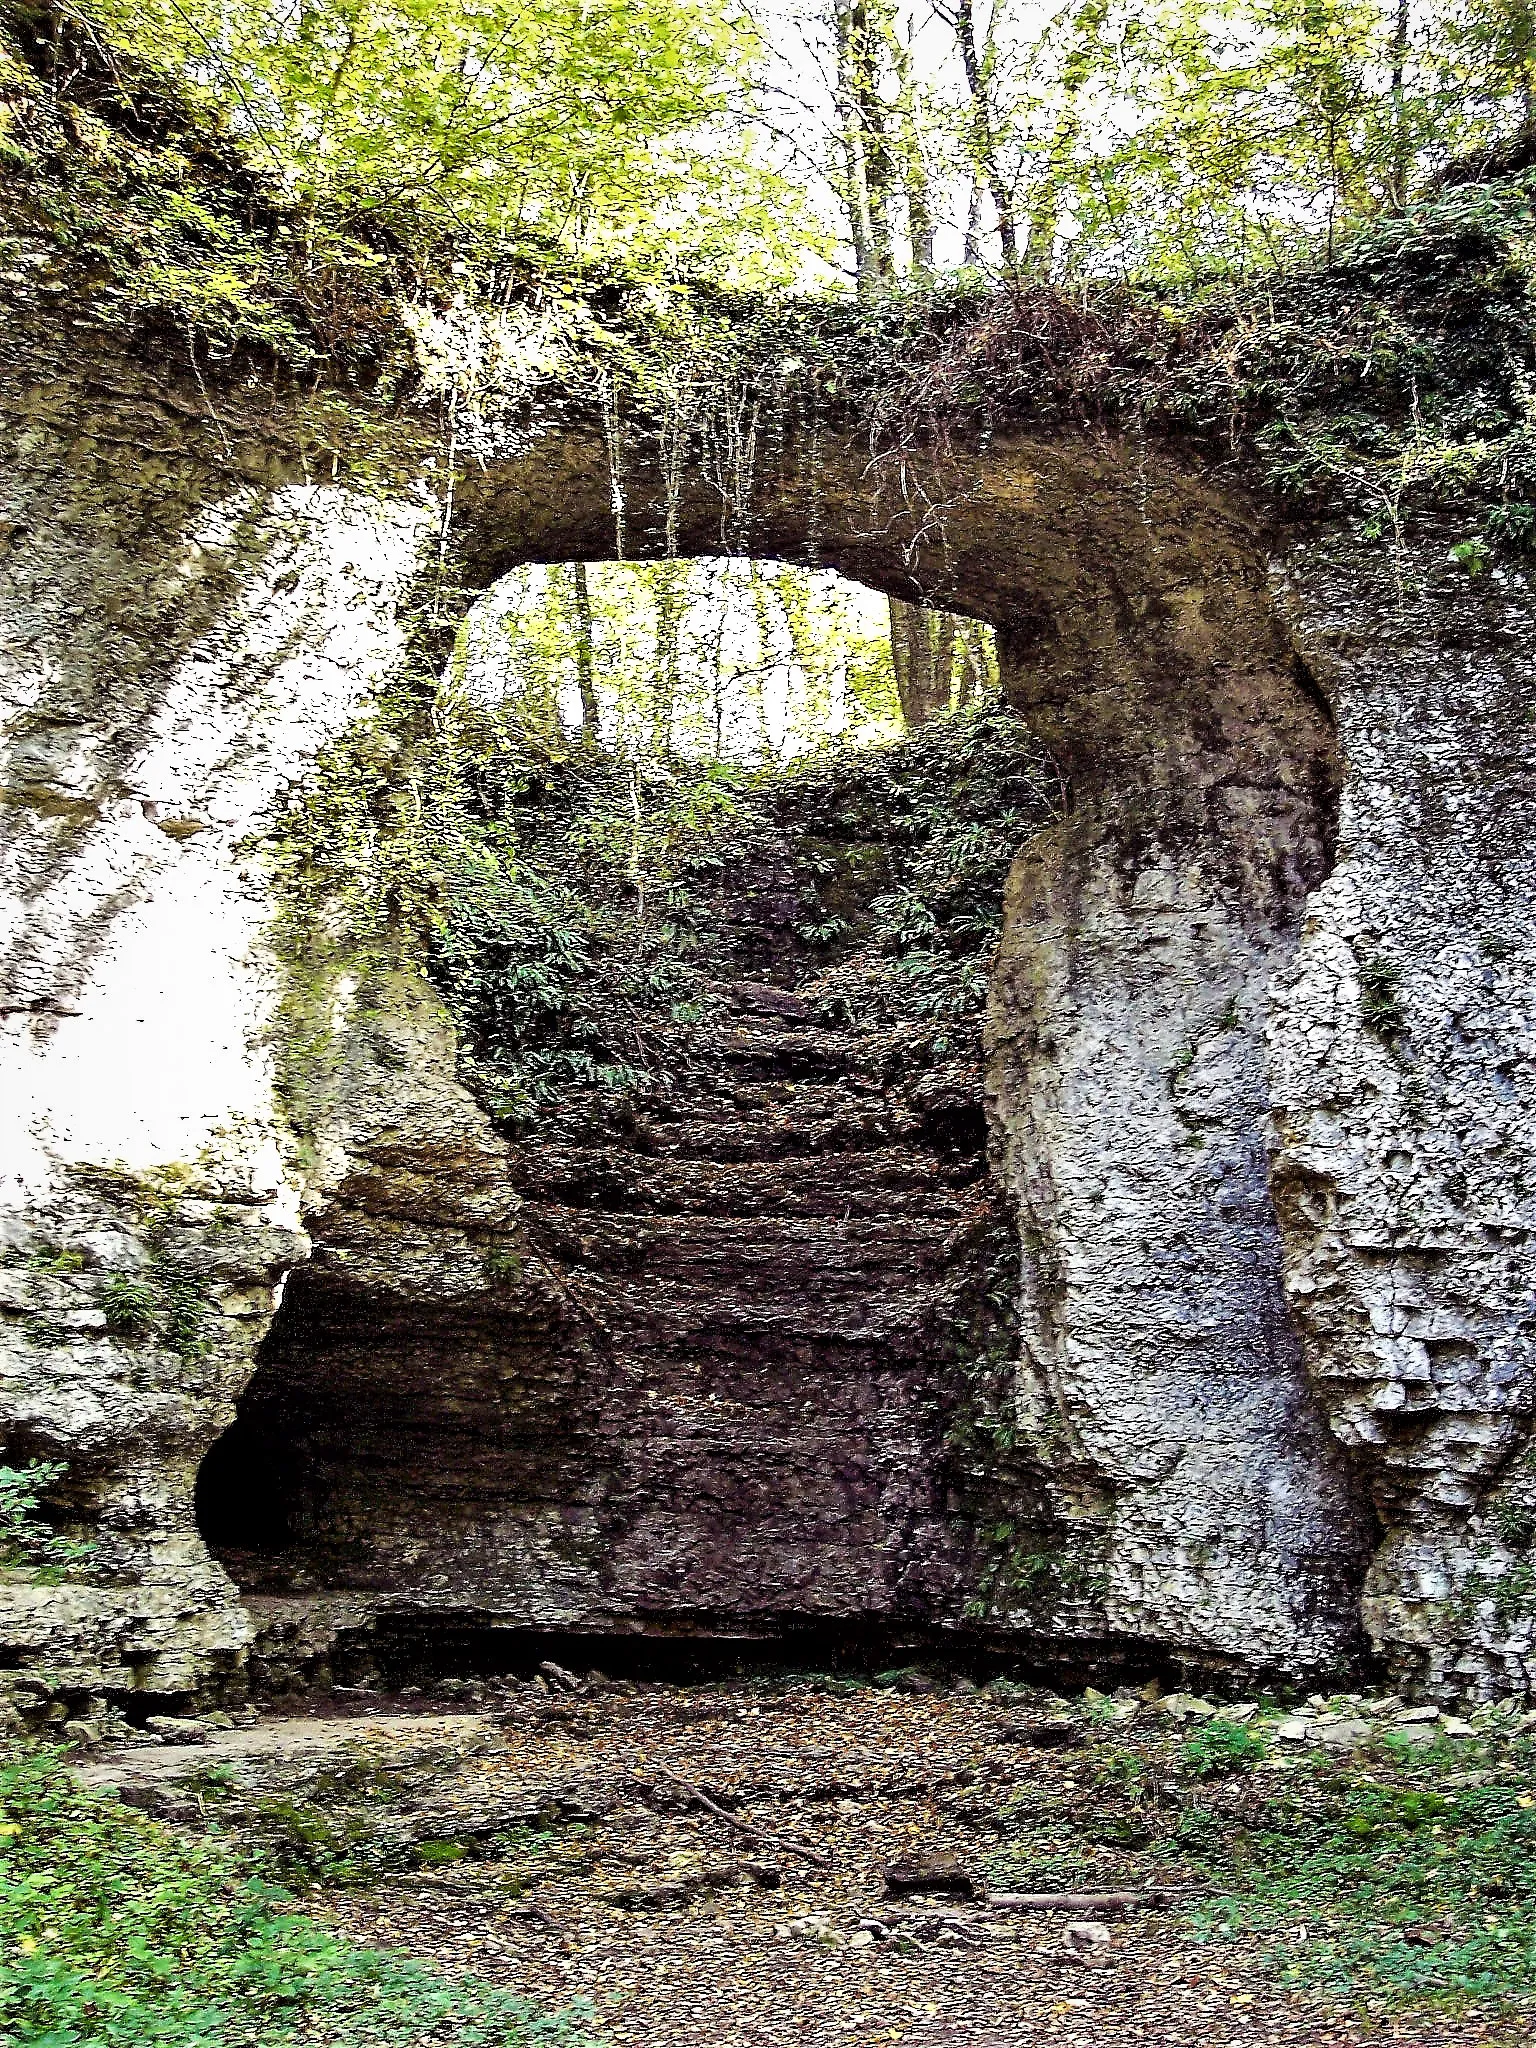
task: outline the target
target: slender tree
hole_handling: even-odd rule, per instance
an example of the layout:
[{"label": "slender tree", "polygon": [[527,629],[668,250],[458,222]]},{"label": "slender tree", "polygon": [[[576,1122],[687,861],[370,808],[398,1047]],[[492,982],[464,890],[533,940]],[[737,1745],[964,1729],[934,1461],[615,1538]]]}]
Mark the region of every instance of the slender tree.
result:
[{"label": "slender tree", "polygon": [[1011,198],[1001,171],[996,120],[990,95],[998,14],[996,4],[989,13],[986,37],[978,47],[973,0],[956,0],[951,11],[939,6],[936,11],[951,26],[961,60],[971,107],[971,145],[976,175],[991,194],[1004,267],[1014,269],[1018,261],[1018,236]]},{"label": "slender tree", "polygon": [[908,237],[912,269],[921,280],[931,276],[935,268],[935,221],[932,186],[923,122],[916,92],[912,46],[914,26],[909,18],[904,36],[892,12],[882,15],[883,37],[897,88],[893,113],[906,204]]},{"label": "slender tree", "polygon": [[837,62],[837,96],[842,127],[844,204],[848,214],[860,295],[868,297],[889,285],[895,277],[895,256],[891,220],[894,163],[881,84],[882,41],[872,24],[868,0],[835,0],[833,22]]},{"label": "slender tree", "polygon": [[583,739],[586,744],[595,746],[600,738],[600,718],[595,682],[593,615],[586,563],[576,562],[571,565],[572,604],[576,627],[576,664]]}]

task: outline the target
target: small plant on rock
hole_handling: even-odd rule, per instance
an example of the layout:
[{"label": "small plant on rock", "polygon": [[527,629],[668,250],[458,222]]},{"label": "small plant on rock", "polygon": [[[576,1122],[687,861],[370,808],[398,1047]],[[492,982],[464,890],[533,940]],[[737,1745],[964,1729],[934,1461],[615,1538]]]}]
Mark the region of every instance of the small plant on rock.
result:
[{"label": "small plant on rock", "polygon": [[1185,1775],[1202,1779],[1232,1775],[1252,1768],[1268,1753],[1265,1743],[1240,1724],[1217,1718],[1207,1723],[1185,1742],[1180,1748],[1180,1766]]},{"label": "small plant on rock", "polygon": [[1389,1042],[1407,1028],[1407,1017],[1400,996],[1400,973],[1395,963],[1377,954],[1360,966],[1361,1014],[1368,1028]]},{"label": "small plant on rock", "polygon": [[45,1579],[61,1577],[66,1567],[82,1562],[94,1552],[92,1543],[57,1536],[38,1513],[41,1494],[59,1481],[68,1468],[61,1462],[32,1461],[22,1467],[0,1465],[0,1568],[37,1567]]},{"label": "small plant on rock", "polygon": [[156,1290],[148,1283],[123,1274],[112,1274],[103,1292],[101,1305],[109,1330],[115,1334],[135,1338],[145,1336],[153,1326],[158,1306]]}]

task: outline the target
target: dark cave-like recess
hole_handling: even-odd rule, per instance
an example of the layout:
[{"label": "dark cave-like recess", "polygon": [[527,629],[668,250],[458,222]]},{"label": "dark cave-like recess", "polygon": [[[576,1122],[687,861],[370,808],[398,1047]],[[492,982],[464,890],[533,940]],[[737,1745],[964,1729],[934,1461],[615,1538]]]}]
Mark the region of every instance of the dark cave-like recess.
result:
[{"label": "dark cave-like recess", "polygon": [[511,1152],[523,1251],[489,1266],[460,1232],[341,1207],[315,1222],[316,1257],[294,1275],[234,1424],[209,1451],[197,1487],[198,1526],[244,1590],[256,1594],[367,1593],[427,1616],[484,1615],[503,1626],[769,1632],[837,1618],[955,1624],[974,1576],[979,1478],[956,1449],[955,1427],[977,1395],[978,1360],[1009,1357],[1006,1303],[1018,1245],[984,1155],[979,1068],[965,1062],[882,1077],[859,1035],[745,1003],[727,1018],[688,1082],[615,1127],[573,1123]]}]

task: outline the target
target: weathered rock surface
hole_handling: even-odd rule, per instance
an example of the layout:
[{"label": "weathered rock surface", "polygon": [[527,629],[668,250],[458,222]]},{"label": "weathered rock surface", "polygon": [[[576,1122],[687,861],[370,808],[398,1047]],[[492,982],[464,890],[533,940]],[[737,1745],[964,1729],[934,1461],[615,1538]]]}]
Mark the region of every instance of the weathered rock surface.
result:
[{"label": "weathered rock surface", "polygon": [[1008,1218],[985,1168],[979,1070],[960,1077],[972,1114],[960,1124],[930,1069],[901,1080],[898,1048],[752,1005],[729,1014],[696,1046],[697,1069],[619,1129],[570,1119],[562,1138],[468,1155],[430,1115],[430,1097],[353,1133],[352,1169],[310,1220],[315,1256],[296,1276],[235,1427],[211,1455],[202,1478],[203,1526],[240,1582],[269,1598],[317,1588],[371,1595],[383,1613],[434,1614],[472,1625],[761,1634],[831,1621],[957,1623],[971,1587],[976,1534],[956,1492],[967,1484],[945,1440],[966,1402],[965,1368],[995,1316],[985,1293],[1011,1263]]},{"label": "weathered rock surface", "polygon": [[1300,952],[1273,987],[1268,1021],[1274,1114],[1272,1178],[1286,1243],[1286,1285],[1313,1378],[1335,1432],[1367,1474],[1387,1533],[1365,1585],[1365,1622],[1401,1672],[1438,1694],[1531,1687],[1536,1504],[1530,1425],[1536,1394],[1536,781],[1531,767],[1533,594],[1525,575],[1501,569],[1470,580],[1446,556],[1450,535],[1426,538],[1397,562],[1331,539],[1299,547],[1283,568],[1280,598],[1301,650],[1335,707],[1345,771],[1336,868],[1309,900]]},{"label": "weathered rock surface", "polygon": [[4,706],[5,831],[0,857],[0,1012],[6,1072],[0,1088],[0,1434],[9,1463],[38,1457],[70,1467],[56,1510],[99,1542],[92,1568],[62,1586],[10,1571],[0,1589],[0,1636],[69,1699],[100,1689],[178,1693],[240,1663],[250,1624],[194,1529],[190,1500],[197,1465],[248,1376],[287,1271],[305,1255],[293,1137],[275,1099],[272,1030],[281,980],[270,942],[271,900],[246,841],[289,777],[345,722],[400,642],[394,606],[415,559],[421,509],[297,483],[282,423],[248,419],[235,447],[200,407],[114,350],[70,349],[19,326],[9,331],[2,398],[7,450],[0,521],[0,690]]},{"label": "weathered rock surface", "polygon": [[[1444,1692],[1528,1687],[1532,1596],[1532,837],[1527,759],[1531,592],[1513,571],[1472,584],[1427,555],[1407,580],[1324,535],[1270,573],[1260,526],[1183,456],[1083,435],[994,441],[928,553],[872,488],[860,448],[816,485],[765,473],[753,546],[795,554],[817,521],[826,560],[904,596],[931,589],[1003,628],[1008,690],[1058,762],[1067,814],[1022,850],[1009,894],[991,1006],[989,1180],[974,1119],[932,1118],[918,1086],[873,1075],[864,1049],[787,1011],[741,1011],[696,1086],[622,1136],[505,1145],[454,1077],[452,1047],[405,961],[392,1000],[364,1010],[344,984],[318,989],[328,1073],[301,1144],[277,1091],[283,988],[255,825],[397,659],[427,514],[423,490],[306,484],[277,422],[220,414],[132,362],[20,334],[9,343],[3,637],[8,710],[7,1170],[4,1451],[68,1463],[57,1515],[100,1536],[96,1564],[59,1584],[9,1571],[0,1614],[12,1658],[50,1672],[40,1692],[192,1693],[239,1668],[253,1624],[193,1528],[194,1475],[247,1383],[285,1271],[289,1291],[246,1400],[249,1459],[207,1468],[203,1515],[299,1664],[377,1611],[594,1627],[759,1630],[830,1618],[977,1624],[1050,1640],[1305,1672],[1351,1655],[1363,1624],[1406,1681]],[[610,549],[607,460],[579,436],[486,467],[458,505],[471,570]],[[1014,1464],[969,1477],[948,1441],[962,1393],[954,1324],[1015,1232],[1020,1330]],[[987,1581],[982,1530],[1005,1483],[1043,1560]],[[683,546],[709,546],[720,509],[683,506]],[[149,1293],[129,1318],[109,1304],[133,1281]]]},{"label": "weathered rock surface", "polygon": [[1293,955],[1305,900],[1331,864],[1334,734],[1276,633],[1251,535],[1207,510],[1203,525],[1165,553],[1135,608],[1088,591],[1049,630],[1004,639],[1005,689],[1045,737],[1074,790],[1071,814],[1022,851],[1010,885],[989,1016],[989,1080],[1001,1169],[1017,1205],[1023,1241],[1019,1410],[1077,1516],[1101,1522],[1107,1616],[1121,1628],[1291,1670],[1346,1660],[1358,1647],[1358,1582],[1371,1541],[1370,1514],[1314,1399],[1281,1287],[1281,1244],[1265,1172],[1267,1089],[1259,1030],[1270,976]]}]

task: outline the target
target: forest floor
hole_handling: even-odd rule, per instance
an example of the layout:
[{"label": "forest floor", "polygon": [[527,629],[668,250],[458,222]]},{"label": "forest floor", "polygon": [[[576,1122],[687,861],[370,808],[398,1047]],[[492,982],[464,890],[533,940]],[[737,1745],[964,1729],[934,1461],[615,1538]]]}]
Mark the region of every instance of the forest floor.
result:
[{"label": "forest floor", "polygon": [[[586,2000],[590,2034],[615,2048],[756,2048],[902,2042],[908,2048],[1074,2048],[1385,2043],[1447,2048],[1531,2040],[1530,1747],[1519,1725],[1403,1722],[1400,1702],[1332,1702],[1284,1719],[1262,1706],[1234,1721],[1191,1699],[1062,1701],[1018,1688],[901,1688],[803,1676],[716,1684],[499,1687],[479,1712],[426,1714],[423,1698],[373,1699],[211,1734],[199,1749],[130,1747],[89,1767],[88,1776],[173,1819],[252,1829],[310,1880],[306,1908],[360,1942],[561,2004]],[[1033,1893],[1148,1895],[1122,1907],[1024,1908],[1005,1900]]]}]

